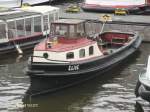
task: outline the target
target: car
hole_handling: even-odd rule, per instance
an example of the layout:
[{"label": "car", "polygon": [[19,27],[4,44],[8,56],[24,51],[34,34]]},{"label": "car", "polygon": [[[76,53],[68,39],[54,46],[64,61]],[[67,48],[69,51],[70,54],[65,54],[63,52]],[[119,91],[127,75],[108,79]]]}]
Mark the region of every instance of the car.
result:
[{"label": "car", "polygon": [[121,8],[116,8],[114,14],[117,15],[127,15],[128,13],[127,9]]},{"label": "car", "polygon": [[67,7],[66,12],[69,12],[76,13],[80,11],[80,8],[79,7],[75,5],[70,5],[72,6],[68,6],[68,9]]}]

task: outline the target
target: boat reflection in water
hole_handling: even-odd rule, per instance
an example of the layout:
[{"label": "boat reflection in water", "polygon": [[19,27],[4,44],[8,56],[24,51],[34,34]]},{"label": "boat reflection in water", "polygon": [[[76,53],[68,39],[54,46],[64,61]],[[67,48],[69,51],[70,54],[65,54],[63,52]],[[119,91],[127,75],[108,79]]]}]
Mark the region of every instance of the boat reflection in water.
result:
[{"label": "boat reflection in water", "polygon": [[[34,48],[34,52],[29,61],[27,72],[27,75],[29,75],[31,80],[31,87],[33,91],[30,91],[29,94],[39,94],[47,92],[52,92],[64,88],[69,87],[90,79],[107,71],[119,63],[137,50],[141,43],[141,38],[138,33],[127,32],[113,31],[106,32],[100,33],[100,30],[97,30],[96,23],[94,28],[94,23],[88,21],[77,19],[61,19],[56,21],[51,24],[51,32],[50,37],[46,39],[39,44]],[[93,25],[93,29],[92,28]]]}]

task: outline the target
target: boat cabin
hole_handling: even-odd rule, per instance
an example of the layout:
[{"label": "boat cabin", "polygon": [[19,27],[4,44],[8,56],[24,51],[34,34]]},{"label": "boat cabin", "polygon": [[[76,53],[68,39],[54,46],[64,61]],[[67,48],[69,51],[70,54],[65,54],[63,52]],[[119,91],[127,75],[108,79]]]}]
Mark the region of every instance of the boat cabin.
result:
[{"label": "boat cabin", "polygon": [[[58,63],[62,62],[63,63],[65,62],[82,61],[102,56],[109,53],[104,53],[104,50],[108,50],[106,51],[109,52],[108,49],[104,48],[104,46],[109,46],[111,51],[124,45],[129,41],[129,37],[135,35],[116,32],[105,32],[100,34],[100,29],[98,30],[97,31],[98,27],[96,27],[97,24],[93,23],[89,23],[88,21],[76,19],[59,19],[58,21],[52,22],[51,27],[50,37],[45,40],[39,44],[35,47],[33,56],[36,56],[33,58],[33,62],[53,62]],[[42,58],[38,59],[40,58],[38,57],[44,57]],[[93,24],[95,24],[95,26],[94,27]]]},{"label": "boat cabin", "polygon": [[27,39],[27,38],[39,36],[44,36],[48,34],[49,34],[50,30],[50,23],[54,21],[54,20],[58,20],[59,16],[58,18],[59,9],[55,7],[47,6],[35,6],[33,7],[29,7],[13,9],[9,9],[1,11],[0,12],[0,43],[12,41],[17,40]]},{"label": "boat cabin", "polygon": [[[102,54],[97,45],[97,42],[87,38],[86,28],[85,24],[85,20],[73,19],[59,19],[51,24],[51,30],[50,37],[46,40],[37,45],[34,50],[34,56],[43,56],[48,59],[53,60],[66,61],[66,62],[70,61],[83,60],[102,55]],[[33,58],[37,61],[41,61],[42,63],[46,59],[40,59],[36,60],[36,58]]]}]

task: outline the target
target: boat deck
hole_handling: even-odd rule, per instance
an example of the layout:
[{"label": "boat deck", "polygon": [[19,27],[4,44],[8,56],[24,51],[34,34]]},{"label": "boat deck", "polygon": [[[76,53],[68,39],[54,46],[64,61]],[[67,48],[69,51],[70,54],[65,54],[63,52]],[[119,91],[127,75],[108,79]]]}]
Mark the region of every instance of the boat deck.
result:
[{"label": "boat deck", "polygon": [[[44,51],[48,50],[46,51],[59,52],[64,52],[69,50],[73,50],[81,47],[86,47],[84,46],[90,45],[96,43],[96,42],[85,38],[75,39],[71,39],[71,40],[69,39],[67,40],[63,38],[58,38],[58,42],[55,43],[54,41],[52,44],[52,42],[48,40],[47,42],[45,41],[47,40],[45,40],[39,44],[39,45],[35,47],[35,50],[40,51]],[[47,46],[45,46],[45,42],[46,43],[47,43]]]}]

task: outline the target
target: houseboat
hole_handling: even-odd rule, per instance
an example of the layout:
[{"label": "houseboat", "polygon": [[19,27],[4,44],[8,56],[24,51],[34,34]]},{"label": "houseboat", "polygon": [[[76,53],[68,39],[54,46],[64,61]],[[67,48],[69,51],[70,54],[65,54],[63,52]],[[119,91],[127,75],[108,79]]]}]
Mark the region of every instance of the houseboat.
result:
[{"label": "houseboat", "polygon": [[11,52],[15,50],[15,52],[18,48],[23,50],[24,49],[33,47],[35,44],[39,42],[49,34],[50,30],[50,23],[54,21],[59,19],[59,8],[54,7],[50,6],[36,6],[32,7],[28,7],[11,9],[9,8],[2,8],[4,9],[0,11],[0,54],[7,53]]},{"label": "houseboat", "polygon": [[140,97],[145,100],[149,102],[150,102],[150,56],[149,56],[146,70],[142,73],[139,75],[139,79],[136,86],[135,93],[137,97]]},{"label": "houseboat", "polygon": [[15,7],[19,7],[23,4],[35,5],[46,4],[46,3],[49,4],[49,3],[55,1],[53,0],[0,0],[0,7],[10,7],[8,8],[13,7],[14,8]]},{"label": "houseboat", "polygon": [[150,7],[150,0],[119,0],[121,1],[115,0],[85,0],[85,1],[82,5],[83,10],[88,11],[95,11],[110,12],[115,12],[115,10],[119,8],[119,9],[126,10],[128,14],[129,13],[138,14],[146,12]]},{"label": "houseboat", "polygon": [[130,55],[137,50],[141,43],[141,37],[136,33],[116,31],[112,31],[100,33],[102,31],[96,29],[99,29],[97,25],[98,23],[94,24],[93,22],[77,19],[59,19],[58,21],[52,22],[50,36],[35,46],[33,54],[30,58],[28,63],[28,67],[26,73],[30,76],[31,82],[30,90],[26,93],[31,94],[39,94],[47,92],[52,92],[64,88],[77,84],[101,74],[119,63]]}]

